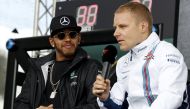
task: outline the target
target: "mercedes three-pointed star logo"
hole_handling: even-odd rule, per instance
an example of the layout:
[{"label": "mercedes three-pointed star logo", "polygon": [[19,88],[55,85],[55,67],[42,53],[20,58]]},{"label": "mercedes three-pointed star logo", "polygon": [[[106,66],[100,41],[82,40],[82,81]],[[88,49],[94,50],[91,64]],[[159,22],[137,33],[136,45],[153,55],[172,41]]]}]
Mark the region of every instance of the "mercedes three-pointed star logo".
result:
[{"label": "mercedes three-pointed star logo", "polygon": [[63,25],[69,25],[70,23],[70,21],[68,17],[62,17],[60,20],[60,24]]}]

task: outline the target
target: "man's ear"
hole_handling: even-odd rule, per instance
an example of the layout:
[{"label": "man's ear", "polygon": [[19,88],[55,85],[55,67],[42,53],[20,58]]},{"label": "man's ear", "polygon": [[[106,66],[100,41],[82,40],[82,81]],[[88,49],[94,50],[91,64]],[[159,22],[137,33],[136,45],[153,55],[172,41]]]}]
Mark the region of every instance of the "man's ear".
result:
[{"label": "man's ear", "polygon": [[81,34],[79,34],[78,43],[79,45],[81,41]]},{"label": "man's ear", "polygon": [[49,37],[49,42],[52,47],[54,47],[55,46],[54,41],[52,37]]},{"label": "man's ear", "polygon": [[140,29],[142,33],[143,31],[143,33],[148,31],[148,22],[142,21],[140,24]]}]

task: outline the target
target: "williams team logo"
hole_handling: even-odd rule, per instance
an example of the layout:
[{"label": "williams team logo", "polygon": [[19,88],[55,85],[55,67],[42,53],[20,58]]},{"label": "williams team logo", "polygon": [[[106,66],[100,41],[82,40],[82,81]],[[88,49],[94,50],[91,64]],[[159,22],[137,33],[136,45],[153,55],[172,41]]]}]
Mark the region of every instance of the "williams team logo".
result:
[{"label": "williams team logo", "polygon": [[154,59],[154,54],[153,56],[152,52],[150,52],[145,56],[145,60],[149,60]]}]

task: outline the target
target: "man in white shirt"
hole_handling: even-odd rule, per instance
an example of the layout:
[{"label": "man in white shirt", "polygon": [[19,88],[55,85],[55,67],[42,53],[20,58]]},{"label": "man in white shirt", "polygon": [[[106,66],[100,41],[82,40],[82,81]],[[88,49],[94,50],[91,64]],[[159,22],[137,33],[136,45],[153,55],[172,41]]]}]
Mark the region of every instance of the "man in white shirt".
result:
[{"label": "man in white shirt", "polygon": [[[120,6],[116,11],[114,15],[114,21],[113,25],[115,29],[114,35],[120,46],[120,49],[124,51],[130,51],[118,60],[116,68],[117,81],[114,85],[110,92],[110,80],[106,79],[106,80],[100,75],[98,75],[94,83],[92,93],[98,97],[99,106],[103,108],[114,109],[120,109],[122,104],[125,99],[127,99],[129,105],[129,109],[176,109],[181,106],[183,99],[183,95],[186,88],[187,76],[187,68],[182,55],[173,45],[165,41],[161,41],[156,33],[152,31],[152,16],[147,7],[142,4],[135,2],[130,2]],[[126,93],[128,93],[128,97],[124,98]]]}]

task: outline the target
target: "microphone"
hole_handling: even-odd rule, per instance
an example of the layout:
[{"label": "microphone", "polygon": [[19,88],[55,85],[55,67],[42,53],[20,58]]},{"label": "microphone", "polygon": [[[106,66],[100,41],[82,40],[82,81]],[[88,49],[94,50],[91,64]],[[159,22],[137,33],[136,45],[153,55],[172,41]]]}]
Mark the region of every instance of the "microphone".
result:
[{"label": "microphone", "polygon": [[115,46],[111,45],[106,46],[103,50],[102,60],[103,62],[102,75],[106,80],[109,76],[110,68],[111,68],[111,64],[113,64],[115,60],[117,54],[117,50]]}]

